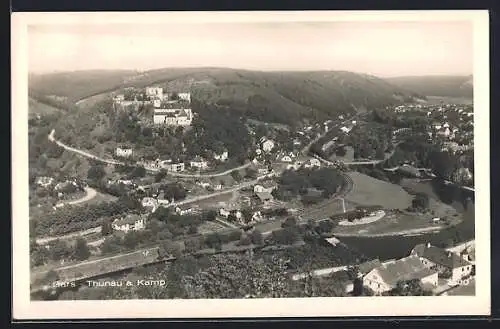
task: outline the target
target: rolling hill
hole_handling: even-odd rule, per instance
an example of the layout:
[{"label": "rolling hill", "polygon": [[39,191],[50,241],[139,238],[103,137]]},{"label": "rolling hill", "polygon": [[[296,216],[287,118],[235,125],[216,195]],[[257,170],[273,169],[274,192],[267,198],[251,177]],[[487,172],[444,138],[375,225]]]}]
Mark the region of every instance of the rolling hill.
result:
[{"label": "rolling hill", "polygon": [[224,68],[180,68],[176,69],[162,69],[143,72],[129,71],[86,71],[50,74],[30,77],[30,92],[37,95],[57,97],[67,102],[74,102],[100,94],[105,94],[127,87],[161,86],[173,91],[181,91],[190,90],[193,99],[206,103],[226,107],[252,119],[290,124],[305,118],[327,118],[337,114],[389,105],[416,95],[408,89],[396,86],[382,79],[373,76],[342,71],[286,72],[269,72],[240,70]]},{"label": "rolling hill", "polygon": [[472,98],[473,94],[473,85],[472,76],[415,76],[411,77],[398,77],[385,79],[389,82],[404,89],[411,90],[423,95],[428,96],[460,97],[468,98]]}]

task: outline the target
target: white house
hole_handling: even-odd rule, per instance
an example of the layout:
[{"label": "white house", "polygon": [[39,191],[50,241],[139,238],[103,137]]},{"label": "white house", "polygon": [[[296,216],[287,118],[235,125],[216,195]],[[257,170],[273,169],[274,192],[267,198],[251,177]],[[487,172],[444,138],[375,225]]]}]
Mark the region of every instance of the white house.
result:
[{"label": "white house", "polygon": [[38,185],[44,187],[49,187],[54,182],[54,178],[50,177],[42,176],[43,177],[38,177],[35,182]]},{"label": "white house", "polygon": [[417,256],[425,267],[430,268],[434,268],[441,273],[447,272],[451,273],[450,282],[459,282],[464,277],[469,276],[472,270],[472,264],[461,257],[457,254],[450,251],[427,244],[419,244],[411,251],[411,255]]},{"label": "white house", "polygon": [[252,221],[254,221],[258,222],[263,220],[264,218],[261,213],[261,211],[257,211],[253,213],[252,217]]},{"label": "white house", "polygon": [[262,142],[262,150],[265,152],[269,152],[274,148],[275,144],[272,140],[266,139],[263,141]]},{"label": "white house", "polygon": [[225,151],[220,154],[214,154],[214,159],[217,160],[224,162],[225,161],[228,159],[228,151]]},{"label": "white house", "polygon": [[125,97],[123,94],[120,94],[116,95],[113,99],[116,103],[120,103],[120,102],[124,101]]},{"label": "white house", "polygon": [[348,134],[351,130],[352,129],[345,126],[341,127],[340,129],[342,132],[347,134],[347,132]]},{"label": "white house", "polygon": [[260,193],[264,192],[271,193],[276,187],[277,186],[275,182],[271,181],[265,181],[260,184],[256,184],[254,187],[254,193]]},{"label": "white house", "polygon": [[321,167],[321,162],[317,159],[315,158],[313,158],[309,160],[304,166],[306,168]]},{"label": "white house", "polygon": [[190,93],[189,93],[183,92],[185,93],[178,93],[178,95],[179,99],[184,100],[188,102],[192,102],[191,101]]},{"label": "white house", "polygon": [[[150,197],[146,197],[142,199],[141,203],[144,208],[151,208],[152,213],[153,212],[157,209],[159,204],[158,200],[155,199]],[[168,203],[168,200],[167,201]]]},{"label": "white house", "polygon": [[261,155],[262,154],[262,150],[259,148],[257,148],[255,152],[256,152],[257,155]]},{"label": "white house", "polygon": [[183,215],[188,214],[193,212],[193,209],[191,208],[183,209],[179,207],[177,207],[176,206],[175,211],[177,214],[182,216]]},{"label": "white house", "polygon": [[160,108],[161,106],[161,100],[159,99],[154,99],[153,102],[153,106],[156,108]]},{"label": "white house", "polygon": [[153,123],[157,125],[178,126],[187,126],[191,125],[193,118],[193,114],[191,109],[180,109],[182,108],[175,109],[159,108],[155,108],[153,116]]},{"label": "white house", "polygon": [[115,151],[116,156],[121,157],[129,157],[133,155],[133,149],[128,147],[117,147]]},{"label": "white house", "polygon": [[227,210],[223,208],[222,208],[219,210],[219,214],[224,217],[226,218],[230,215],[230,211]]},{"label": "white house", "polygon": [[142,218],[138,215],[134,214],[130,214],[121,219],[117,219],[113,221],[112,226],[114,230],[119,231],[127,232],[130,230],[141,230],[145,228],[145,223],[143,218]]},{"label": "white house", "polygon": [[147,87],[146,90],[146,96],[153,98],[153,97],[156,98],[163,99],[163,88],[157,87]]},{"label": "white house", "polygon": [[222,190],[223,187],[222,184],[215,184],[213,188],[215,189],[213,190],[219,191],[217,190]]},{"label": "white house", "polygon": [[185,163],[181,162],[177,163],[172,163],[172,161],[170,160],[165,160],[160,162],[161,167],[168,171],[169,172],[181,172],[185,170]]},{"label": "white house", "polygon": [[419,282],[426,285],[437,286],[438,282],[438,272],[425,267],[420,261],[418,257],[410,256],[398,260],[390,261],[384,263],[380,266],[373,269],[364,276],[363,281],[363,285],[373,290],[376,295],[379,295],[395,288],[399,282],[402,282],[412,280],[419,280]]},{"label": "white house", "polygon": [[208,168],[208,164],[207,161],[202,158],[198,156],[189,162],[191,167],[200,169],[200,170]]}]

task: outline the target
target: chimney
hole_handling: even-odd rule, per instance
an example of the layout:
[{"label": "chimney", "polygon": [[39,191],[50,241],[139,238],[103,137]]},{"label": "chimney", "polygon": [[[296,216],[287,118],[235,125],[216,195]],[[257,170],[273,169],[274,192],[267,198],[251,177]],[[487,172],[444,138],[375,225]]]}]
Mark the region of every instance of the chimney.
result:
[{"label": "chimney", "polygon": [[428,242],[426,245],[426,248],[430,248],[431,246],[432,245]]}]

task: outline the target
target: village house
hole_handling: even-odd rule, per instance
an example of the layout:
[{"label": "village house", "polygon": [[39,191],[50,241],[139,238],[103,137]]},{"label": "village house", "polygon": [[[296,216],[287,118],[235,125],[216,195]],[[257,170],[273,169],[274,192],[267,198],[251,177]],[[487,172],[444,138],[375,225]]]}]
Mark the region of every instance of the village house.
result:
[{"label": "village house", "polygon": [[202,158],[198,156],[191,160],[190,163],[190,167],[200,169],[200,170],[208,168],[208,164],[207,161]]},{"label": "village house", "polygon": [[190,126],[192,122],[193,118],[193,114],[191,109],[174,108],[170,109],[164,108],[155,108],[153,116],[153,123],[157,125],[178,126]]},{"label": "village house", "polygon": [[200,187],[207,188],[211,186],[211,184],[210,183],[201,181],[197,181],[196,184],[197,185],[202,186]]},{"label": "village house", "polygon": [[254,186],[254,193],[266,192],[271,193],[277,186],[277,184],[273,181],[263,181],[263,182]]},{"label": "village house", "polygon": [[228,159],[228,153],[229,152],[225,151],[220,154],[214,154],[214,159],[220,161],[224,162],[225,161]]},{"label": "village house", "polygon": [[145,93],[146,91],[146,96],[150,99],[156,98],[157,99],[162,99],[164,98],[163,93],[163,88],[157,87],[146,87]]},{"label": "village house", "polygon": [[270,192],[255,192],[256,196],[258,197],[260,201],[266,205],[268,203],[273,201],[274,199],[274,198]]},{"label": "village house", "polygon": [[264,137],[262,137],[260,141],[262,149],[265,152],[269,152],[275,147],[275,143],[271,140]]},{"label": "village house", "polygon": [[176,207],[175,210],[176,214],[181,215],[181,216],[184,215],[188,214],[193,213],[194,209],[192,208],[186,208],[184,209],[180,207]]},{"label": "village house", "polygon": [[164,168],[168,171],[173,172],[181,172],[185,170],[186,168],[186,166],[183,161],[178,163],[170,163],[166,164],[163,168]]},{"label": "village house", "polygon": [[218,183],[219,184],[215,184],[213,187],[215,191],[223,190],[221,189],[223,188],[222,184]]},{"label": "village house", "polygon": [[264,220],[264,218],[261,213],[261,211],[257,211],[253,213],[252,218],[251,220],[255,222],[259,222]]},{"label": "village house", "polygon": [[291,155],[285,155],[281,157],[280,161],[290,163],[293,161],[291,157],[289,156]]},{"label": "village house", "polygon": [[118,219],[116,219],[112,224],[113,230],[125,232],[127,232],[131,230],[135,230],[135,231],[144,229],[145,227],[145,222],[143,218],[136,214],[130,214],[122,218]]},{"label": "village house", "polygon": [[343,133],[348,134],[351,130],[352,129],[345,126],[341,127],[340,129]]},{"label": "village house", "polygon": [[472,270],[472,264],[461,257],[457,254],[447,250],[433,246],[429,244],[419,244],[412,250],[410,255],[418,257],[423,265],[431,269],[436,269],[440,274],[449,273],[451,282],[458,282],[464,277],[469,276]]},{"label": "village house", "polygon": [[54,181],[54,178],[52,177],[41,176],[36,179],[35,183],[40,186],[46,188],[52,185]]},{"label": "village house", "polygon": [[141,204],[143,207],[151,212],[155,212],[159,205],[159,204],[158,200],[155,199],[150,197],[146,197],[142,199]]},{"label": "village house", "polygon": [[305,169],[306,168],[308,168],[321,167],[321,163],[318,159],[314,158],[313,158],[304,164]]},{"label": "village house", "polygon": [[227,218],[230,214],[230,211],[227,210],[223,208],[222,207],[219,211],[220,216]]},{"label": "village house", "polygon": [[117,95],[113,98],[113,100],[114,102],[119,103],[123,102],[125,100],[125,96],[123,94],[119,94]]},{"label": "village house", "polygon": [[133,154],[133,149],[129,147],[125,147],[121,146],[123,147],[117,147],[115,151],[115,155],[119,157],[131,157]]},{"label": "village house", "polygon": [[190,103],[191,101],[191,97],[190,93],[184,92],[182,92],[177,94],[179,99],[182,100],[186,101]]},{"label": "village house", "polygon": [[422,285],[434,287],[438,285],[438,272],[428,268],[421,263],[418,257],[414,256],[410,256],[404,258],[383,263],[382,265],[373,269],[363,277],[363,285],[371,289],[377,295],[387,292],[395,288],[399,282],[403,282],[413,280],[418,280]]}]

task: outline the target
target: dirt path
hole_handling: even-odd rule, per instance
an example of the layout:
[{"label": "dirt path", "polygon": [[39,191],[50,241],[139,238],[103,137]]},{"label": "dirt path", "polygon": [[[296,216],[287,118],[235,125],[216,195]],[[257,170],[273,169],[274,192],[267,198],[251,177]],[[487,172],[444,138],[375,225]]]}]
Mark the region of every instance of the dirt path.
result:
[{"label": "dirt path", "polygon": [[65,202],[61,202],[56,205],[56,207],[59,207],[65,205],[74,205],[89,201],[95,197],[96,197],[97,193],[98,192],[94,189],[90,187],[85,187],[85,189],[86,195],[79,199]]}]

